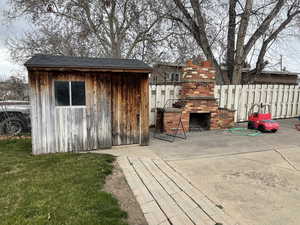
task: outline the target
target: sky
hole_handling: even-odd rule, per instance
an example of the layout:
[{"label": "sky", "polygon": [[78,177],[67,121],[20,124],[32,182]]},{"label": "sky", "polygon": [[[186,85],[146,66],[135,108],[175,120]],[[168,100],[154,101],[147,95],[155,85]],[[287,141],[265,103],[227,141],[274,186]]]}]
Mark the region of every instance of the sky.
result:
[{"label": "sky", "polygon": [[4,77],[8,77],[13,73],[20,71],[26,73],[26,71],[24,67],[23,66],[16,63],[11,59],[9,51],[6,45],[6,40],[11,37],[17,37],[21,35],[27,30],[29,29],[29,26],[25,20],[19,20],[11,24],[6,23],[6,22],[3,18],[3,14],[2,10],[7,8],[6,0],[0,0],[0,79],[3,79]]},{"label": "sky", "polygon": [[[15,72],[21,71],[26,74],[26,69],[21,65],[19,65],[12,60],[10,56],[9,51],[6,45],[6,39],[14,37],[19,37],[30,28],[25,19],[17,21],[12,24],[6,24],[2,16],[2,10],[7,9],[8,5],[6,0],[0,0],[0,80],[6,77]],[[280,55],[282,55],[283,61],[283,65],[288,71],[300,73],[300,38],[292,37],[284,40],[278,45],[269,52],[266,59],[272,60],[272,65],[280,62]],[[278,65],[268,68],[268,70],[279,70],[279,63]]]}]

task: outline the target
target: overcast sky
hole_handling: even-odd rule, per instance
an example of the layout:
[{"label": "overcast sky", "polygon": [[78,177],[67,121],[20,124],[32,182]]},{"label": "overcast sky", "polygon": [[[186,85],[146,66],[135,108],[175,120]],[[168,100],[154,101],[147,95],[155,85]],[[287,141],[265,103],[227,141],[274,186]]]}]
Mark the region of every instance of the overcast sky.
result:
[{"label": "overcast sky", "polygon": [[12,24],[7,24],[3,18],[3,10],[7,8],[7,3],[6,5],[7,0],[0,0],[0,79],[4,76],[8,76],[12,73],[16,71],[24,70],[24,67],[15,63],[11,60],[9,52],[7,47],[6,46],[6,40],[10,37],[17,37],[21,35],[27,30],[29,29],[29,27],[25,20],[19,20]]},{"label": "overcast sky", "polygon": [[[7,24],[3,23],[2,10],[7,9],[7,0],[0,0],[0,79],[4,76],[8,76],[13,72],[21,70],[26,71],[23,66],[17,64],[12,61],[5,43],[8,38],[13,37],[20,37],[30,27],[25,20],[21,20],[17,21],[13,24]],[[280,55],[283,55],[283,65],[288,71],[300,73],[300,38],[292,38],[282,41],[277,47],[272,49],[269,53],[267,59],[272,61],[273,64],[280,60]],[[281,67],[278,66],[269,68],[269,70],[277,70]]]}]

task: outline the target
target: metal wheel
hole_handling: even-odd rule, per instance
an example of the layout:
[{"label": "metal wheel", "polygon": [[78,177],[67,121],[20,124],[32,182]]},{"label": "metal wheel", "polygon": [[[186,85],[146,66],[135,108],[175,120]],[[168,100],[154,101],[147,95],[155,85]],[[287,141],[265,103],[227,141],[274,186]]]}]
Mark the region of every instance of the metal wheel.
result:
[{"label": "metal wheel", "polygon": [[265,132],[265,127],[262,125],[261,124],[258,128],[259,131],[264,132]]},{"label": "metal wheel", "polygon": [[[13,135],[17,135],[23,131],[24,129],[24,124],[22,120],[17,117],[11,117],[6,119],[1,123],[2,131],[4,134]],[[1,127],[0,129],[1,131]]]},{"label": "metal wheel", "polygon": [[248,122],[248,129],[254,129],[254,127],[252,122]]}]

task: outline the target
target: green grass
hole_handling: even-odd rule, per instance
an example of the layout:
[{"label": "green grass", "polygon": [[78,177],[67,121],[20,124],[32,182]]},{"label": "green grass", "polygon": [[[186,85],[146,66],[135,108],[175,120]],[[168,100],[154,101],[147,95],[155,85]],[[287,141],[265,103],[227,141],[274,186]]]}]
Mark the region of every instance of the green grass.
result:
[{"label": "green grass", "polygon": [[8,141],[0,141],[0,225],[7,225],[82,225],[124,225],[128,223],[124,220],[128,215],[119,208],[118,201],[110,194],[102,191],[106,176],[111,173],[113,168],[112,163],[114,160],[113,156],[108,155],[90,154],[76,154],[72,153],[64,154],[56,154],[37,156],[31,156],[31,140],[10,140]]}]

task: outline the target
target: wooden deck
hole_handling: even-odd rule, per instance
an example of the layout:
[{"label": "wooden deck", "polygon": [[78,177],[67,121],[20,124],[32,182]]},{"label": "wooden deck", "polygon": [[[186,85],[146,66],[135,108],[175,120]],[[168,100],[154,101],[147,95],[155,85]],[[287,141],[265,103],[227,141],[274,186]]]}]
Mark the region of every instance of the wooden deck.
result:
[{"label": "wooden deck", "polygon": [[218,223],[225,225],[237,225],[241,223],[235,221],[206,196],[206,195],[196,188],[183,177],[179,174],[165,162],[160,159],[155,159],[131,157],[119,157],[118,162],[124,173],[127,181],[140,205],[142,210],[149,225],[214,225]]}]

